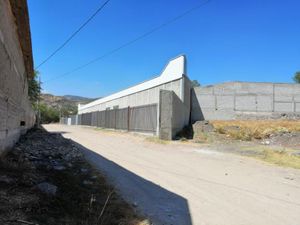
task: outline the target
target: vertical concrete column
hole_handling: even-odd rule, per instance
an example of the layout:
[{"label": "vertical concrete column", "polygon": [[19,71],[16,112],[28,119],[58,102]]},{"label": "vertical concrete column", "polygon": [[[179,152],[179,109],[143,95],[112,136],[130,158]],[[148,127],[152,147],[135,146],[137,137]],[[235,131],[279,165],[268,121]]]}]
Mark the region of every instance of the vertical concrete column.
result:
[{"label": "vertical concrete column", "polygon": [[180,98],[172,91],[164,90],[160,90],[160,99],[159,103],[160,107],[159,113],[160,115],[159,128],[160,132],[159,133],[159,138],[167,140],[171,140],[176,137],[176,134],[183,129],[183,127],[187,125],[189,122],[188,118],[190,113],[190,108],[186,106]]},{"label": "vertical concrete column", "polygon": [[185,91],[184,89],[185,85],[185,79],[182,78],[180,81],[180,97],[183,102],[184,100],[184,99],[185,95],[184,97]]},{"label": "vertical concrete column", "polygon": [[130,106],[128,106],[127,111],[127,130],[130,131]]},{"label": "vertical concrete column", "polygon": [[160,120],[158,121],[159,127],[159,138],[162,139],[167,140],[171,140],[172,138],[172,92],[170,91],[164,90],[160,90],[159,97],[159,110]]}]

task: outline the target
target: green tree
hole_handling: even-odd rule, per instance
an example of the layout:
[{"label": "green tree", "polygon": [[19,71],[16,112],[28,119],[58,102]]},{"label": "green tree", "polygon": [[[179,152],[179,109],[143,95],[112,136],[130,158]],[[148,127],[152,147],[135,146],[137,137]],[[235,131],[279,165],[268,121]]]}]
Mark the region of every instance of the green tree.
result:
[{"label": "green tree", "polygon": [[77,113],[77,107],[76,105],[68,104],[62,104],[60,107],[61,116],[63,117],[67,117],[71,115],[76,115]]},{"label": "green tree", "polygon": [[39,109],[41,117],[41,121],[39,122],[46,124],[44,123],[48,123],[59,122],[59,110],[53,107],[49,107],[45,104],[43,103],[39,103],[41,104],[34,104],[34,108],[38,111],[38,109]]},{"label": "green tree", "polygon": [[33,104],[39,100],[40,99],[41,87],[38,80],[37,80],[39,73],[38,71],[34,71],[34,76],[30,79],[28,81],[28,94],[29,98],[32,103]]},{"label": "green tree", "polygon": [[293,78],[293,79],[296,83],[300,83],[300,71],[299,71],[297,72],[296,72]]},{"label": "green tree", "polygon": [[191,83],[192,83],[192,87],[199,87],[200,85],[200,83],[196,80],[192,80]]}]

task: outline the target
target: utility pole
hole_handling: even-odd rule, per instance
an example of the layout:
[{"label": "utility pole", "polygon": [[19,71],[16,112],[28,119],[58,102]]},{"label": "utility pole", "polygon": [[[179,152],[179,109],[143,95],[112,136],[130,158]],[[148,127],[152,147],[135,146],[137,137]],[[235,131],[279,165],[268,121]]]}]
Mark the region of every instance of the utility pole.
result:
[{"label": "utility pole", "polygon": [[39,73],[39,81],[38,83],[40,92],[39,90],[39,94],[37,102],[38,111],[37,116],[37,125],[38,129],[40,127],[41,119],[40,105],[41,89],[41,76]]}]

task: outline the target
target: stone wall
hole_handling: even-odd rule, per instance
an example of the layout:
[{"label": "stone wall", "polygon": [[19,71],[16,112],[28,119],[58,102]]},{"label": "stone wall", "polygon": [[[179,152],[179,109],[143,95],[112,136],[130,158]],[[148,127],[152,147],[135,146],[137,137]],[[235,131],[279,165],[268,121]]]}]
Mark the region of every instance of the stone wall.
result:
[{"label": "stone wall", "polygon": [[[28,15],[26,1],[1,0],[0,3],[0,83],[0,153],[12,146],[18,139],[21,133],[25,132],[28,128],[32,127],[35,121],[35,115],[28,98],[28,87],[27,78],[32,76],[33,71],[32,66],[32,54],[27,52],[29,48],[31,52],[31,43],[23,39],[29,35],[30,37],[30,31],[28,26]],[[27,17],[21,16],[17,17],[15,16],[20,14],[27,15]],[[27,19],[27,24],[23,21]],[[13,5],[16,7],[12,10]],[[22,28],[19,24],[23,24]],[[19,35],[23,33],[23,37]],[[17,1],[17,7],[15,4]]]},{"label": "stone wall", "polygon": [[300,84],[272,83],[262,83],[240,82],[230,82],[211,86],[199,87],[194,88],[192,92],[192,122],[199,120],[222,120],[245,119],[277,119],[281,118],[300,119]]}]

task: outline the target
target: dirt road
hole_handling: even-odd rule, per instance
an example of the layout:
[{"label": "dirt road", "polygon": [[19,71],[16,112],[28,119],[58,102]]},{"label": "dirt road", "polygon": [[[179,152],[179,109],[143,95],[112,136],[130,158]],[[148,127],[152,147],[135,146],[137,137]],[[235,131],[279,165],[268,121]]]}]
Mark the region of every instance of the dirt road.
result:
[{"label": "dirt road", "polygon": [[158,144],[147,141],[142,137],[129,134],[121,134],[116,132],[98,131],[92,128],[57,125],[45,125],[46,130],[53,132],[62,132],[65,137],[71,139],[85,147],[84,151],[87,159],[104,172],[126,200],[134,205],[153,220],[154,224],[195,225],[300,225],[300,170],[276,167],[248,158],[209,150],[198,147],[181,144]]}]

